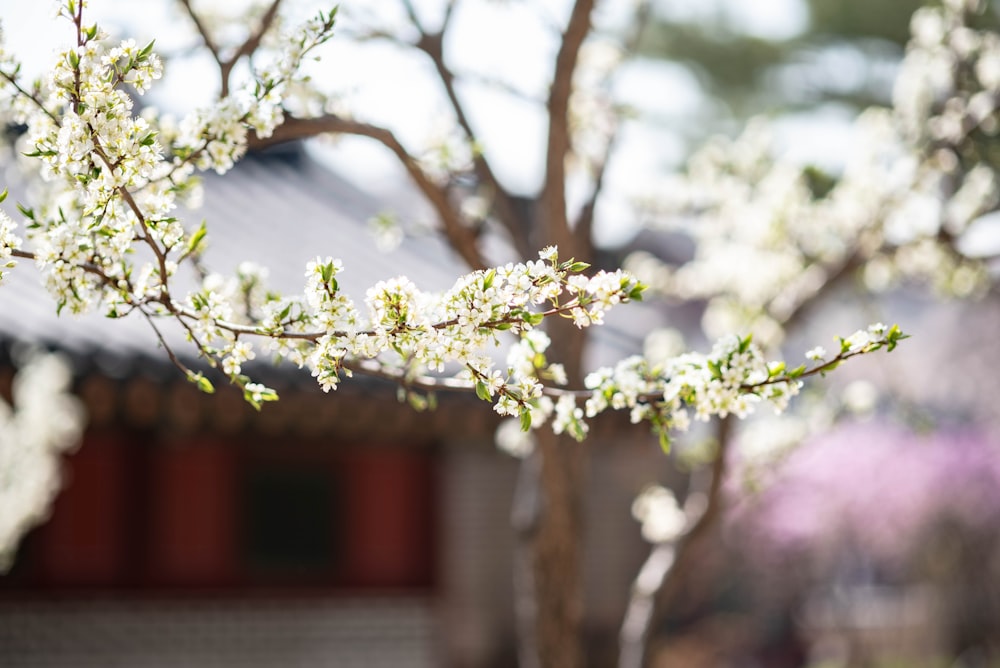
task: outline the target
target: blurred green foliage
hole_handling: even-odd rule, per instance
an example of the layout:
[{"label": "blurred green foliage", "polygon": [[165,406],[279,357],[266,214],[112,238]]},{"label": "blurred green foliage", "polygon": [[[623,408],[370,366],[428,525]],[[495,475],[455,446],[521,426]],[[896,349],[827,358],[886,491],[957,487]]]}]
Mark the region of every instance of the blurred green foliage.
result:
[{"label": "blurred green foliage", "polygon": [[[860,108],[873,104],[888,104],[891,87],[886,85],[887,74],[901,57],[909,34],[910,15],[925,2],[919,0],[802,0],[809,17],[804,30],[791,38],[769,39],[745,33],[726,5],[739,0],[719,0],[714,11],[700,12],[696,18],[682,21],[666,19],[669,12],[660,13],[644,32],[639,51],[644,56],[669,60],[688,67],[698,78],[706,94],[714,98],[731,117],[744,118],[753,114],[812,108],[832,101]],[[850,73],[837,66],[849,58]]]},{"label": "blurred green foliage", "polygon": [[909,20],[914,11],[926,3],[920,0],[807,0],[810,22],[807,32],[803,37],[808,39],[819,37],[847,40],[866,39],[880,39],[902,47],[909,38]]}]

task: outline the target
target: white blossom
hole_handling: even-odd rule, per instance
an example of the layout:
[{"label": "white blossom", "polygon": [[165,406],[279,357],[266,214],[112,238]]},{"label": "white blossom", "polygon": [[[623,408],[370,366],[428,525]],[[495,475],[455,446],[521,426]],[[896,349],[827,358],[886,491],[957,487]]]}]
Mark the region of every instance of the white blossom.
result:
[{"label": "white blossom", "polygon": [[18,372],[13,387],[13,408],[0,401],[0,571],[9,568],[17,544],[22,535],[47,517],[51,503],[59,488],[60,456],[78,444],[84,425],[84,414],[79,401],[67,394],[71,377],[65,360],[52,355],[38,355]]},{"label": "white blossom", "polygon": [[0,211],[0,282],[1,284],[5,275],[4,269],[10,269],[14,267],[16,263],[12,258],[13,251],[17,250],[21,247],[22,241],[19,237],[15,235],[16,225],[4,212]]},{"label": "white blossom", "polygon": [[673,493],[664,487],[657,485],[652,485],[643,490],[633,502],[631,511],[634,518],[640,522],[642,536],[648,542],[655,544],[667,542],[679,537],[686,527],[688,523],[687,515],[678,503]]},{"label": "white blossom", "polygon": [[826,358],[827,352],[824,347],[820,346],[816,346],[805,353],[805,357],[809,360],[814,361],[818,361]]},{"label": "white blossom", "polygon": [[521,460],[531,454],[535,446],[533,432],[523,430],[516,419],[506,419],[501,422],[496,431],[495,440],[497,447],[502,451]]},{"label": "white blossom", "polygon": [[[143,317],[178,319],[197,353],[238,387],[253,406],[278,398],[276,392],[248,376],[258,345],[309,370],[324,391],[333,391],[356,370],[413,384],[466,383],[500,415],[517,417],[523,429],[544,423],[581,440],[588,432],[587,420],[606,410],[629,410],[632,420],[649,421],[661,434],[713,416],[748,415],[764,400],[782,410],[799,388],[798,376],[782,375],[783,365],[769,364],[748,337],[724,337],[708,355],[687,354],[655,362],[633,356],[587,377],[586,391],[570,389],[565,366],[546,357],[550,341],[538,327],[548,317],[566,317],[580,327],[603,324],[608,310],[640,296],[644,286],[628,271],[587,272],[587,263],[560,259],[556,246],[544,247],[536,258],[461,275],[449,290],[428,293],[403,275],[380,281],[366,290],[363,304],[357,306],[339,286],[345,266],[334,257],[317,257],[306,265],[302,293],[284,296],[269,288],[266,268],[243,262],[231,277],[197,268],[198,284],[185,294],[177,288],[181,268],[201,254],[208,228],[187,229],[175,210],[180,202],[197,199],[196,171],[211,169],[223,174],[244,155],[251,134],[266,138],[284,119],[282,108],[288,87],[303,82],[299,65],[332,32],[334,13],[322,13],[272,42],[254,62],[250,86],[236,86],[219,100],[176,121],[148,111],[137,115],[125,85],[142,93],[160,77],[163,68],[152,47],[129,40],[113,43],[96,27],[88,28],[65,5],[62,12],[77,28],[75,45],[61,53],[38,92],[27,96],[18,88],[16,63],[0,51],[0,80],[8,115],[26,124],[26,155],[35,162],[47,192],[42,205],[25,211],[31,253],[58,308],[78,313],[100,306],[113,318],[139,311]],[[729,241],[704,244],[726,270],[711,272],[706,255],[675,275],[686,296],[729,297],[709,304],[708,314],[756,313],[753,329],[780,328],[778,314],[760,312],[776,301],[778,288],[804,291],[823,279],[802,270],[815,258],[836,260],[848,247],[836,241],[861,234],[875,209],[912,185],[914,177],[905,160],[894,178],[872,178],[875,166],[893,154],[892,142],[878,141],[835,196],[817,205],[800,170],[770,160],[766,130],[756,125],[736,143],[714,142],[692,159],[689,201],[703,209],[706,234],[737,230]],[[987,204],[991,180],[978,175],[951,209],[956,226]],[[896,343],[902,333],[884,329],[863,340],[852,338],[832,361]],[[0,217],[0,261],[6,269],[20,244],[10,218]],[[183,368],[188,378],[206,392],[213,388],[206,375]],[[801,217],[822,223],[818,230],[788,223]],[[495,349],[511,342],[505,364],[498,363]],[[876,193],[849,185],[877,181]],[[751,252],[750,265],[740,264],[740,253]],[[912,253],[914,266],[930,256]]]}]

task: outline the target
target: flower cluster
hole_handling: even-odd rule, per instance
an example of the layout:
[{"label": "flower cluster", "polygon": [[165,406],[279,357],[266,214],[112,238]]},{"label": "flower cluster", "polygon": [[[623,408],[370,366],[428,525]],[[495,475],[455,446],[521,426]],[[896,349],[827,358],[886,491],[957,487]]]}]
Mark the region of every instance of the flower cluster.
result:
[{"label": "flower cluster", "polygon": [[[945,149],[955,151],[950,163],[957,157],[969,157],[969,152],[976,153],[977,134],[991,136],[999,130],[997,94],[1000,90],[1000,35],[972,27],[974,16],[982,8],[979,0],[951,0],[938,7],[924,7],[915,13],[911,22],[912,38],[894,90],[894,105],[896,114],[907,137],[913,144],[922,144],[932,151]],[[990,156],[984,153],[976,157],[988,160]]]},{"label": "flower cluster", "polygon": [[59,488],[59,456],[78,443],[83,429],[83,412],[79,402],[67,393],[71,375],[64,361],[54,356],[37,356],[21,369],[14,380],[14,410],[0,399],[0,572],[10,567],[14,550],[21,536],[47,516],[49,506]]},{"label": "flower cluster", "polygon": [[4,212],[0,211],[0,282],[1,284],[5,275],[3,270],[13,268],[16,263],[12,258],[13,252],[21,247],[22,240],[14,234],[15,224]]},{"label": "flower cluster", "polygon": [[[249,341],[264,338],[275,353],[301,366],[307,366],[325,391],[338,388],[341,378],[359,370],[394,378],[412,385],[433,385],[431,374],[457,374],[484,399],[493,401],[498,414],[521,416],[527,425],[531,414],[546,417],[533,403],[542,396],[542,382],[564,383],[567,377],[561,365],[544,362],[548,337],[536,328],[548,316],[563,315],[582,327],[601,322],[610,305],[640,298],[643,286],[625,272],[599,272],[589,277],[580,274],[588,265],[571,260],[560,262],[556,248],[545,248],[533,262],[513,263],[461,276],[450,290],[440,293],[424,292],[404,276],[382,281],[368,289],[361,309],[339,289],[343,264],[334,258],[317,258],[306,265],[304,294],[285,298],[266,288],[266,274],[259,267],[242,266],[234,279],[208,274],[199,288],[177,303],[169,302],[164,314],[177,316],[200,351],[236,384],[244,386],[251,380],[243,374],[243,363],[256,355]],[[521,341],[511,349],[506,368],[501,368],[489,351],[496,348],[506,334]],[[204,387],[207,381],[200,375],[194,380]]]},{"label": "flower cluster", "polygon": [[584,417],[593,417],[608,409],[629,410],[633,422],[651,422],[665,449],[669,448],[671,430],[688,430],[692,418],[703,421],[732,414],[742,419],[753,413],[759,403],[767,400],[779,414],[798,392],[803,378],[832,370],[845,359],[884,348],[891,350],[906,336],[897,326],[887,327],[879,323],[839,340],[838,352],[830,358],[822,348],[814,348],[805,355],[813,366],[802,365],[790,370],[783,361],[767,362],[759,347],[748,337],[727,336],[718,341],[708,355],[687,353],[655,365],[642,356],[625,358],[614,367],[603,368],[588,375],[584,382],[589,390],[582,409],[578,406],[576,393],[561,393],[554,409],[553,428],[582,439],[588,432]]},{"label": "flower cluster", "polygon": [[[198,261],[207,233],[205,225],[190,231],[174,213],[179,201],[196,191],[195,170],[227,171],[243,154],[251,131],[266,137],[283,119],[281,105],[287,85],[298,80],[301,61],[331,35],[335,12],[322,13],[283,39],[284,51],[259,66],[249,85],[174,124],[151,113],[135,116],[131,93],[141,94],[160,76],[161,66],[151,44],[141,47],[129,40],[112,45],[96,25],[85,25],[78,0],[65,0],[62,12],[74,24],[77,45],[61,54],[47,81],[24,87],[15,65],[0,57],[0,81],[8,101],[7,113],[26,125],[27,152],[50,189],[37,209],[21,206],[35,251],[17,254],[34,258],[58,307],[80,312],[100,304],[112,318],[137,313],[146,319],[172,359],[202,391],[214,391],[210,378],[185,366],[160,334],[156,319],[170,318],[179,323],[199,355],[240,389],[253,406],[277,399],[277,393],[246,375],[261,342],[272,352],[310,370],[323,390],[336,390],[342,378],[359,371],[393,379],[404,385],[416,406],[423,403],[413,390],[430,390],[441,384],[461,384],[492,404],[499,415],[518,417],[523,430],[551,419],[552,429],[581,438],[588,432],[585,420],[608,408],[630,408],[635,420],[650,420],[664,438],[669,429],[686,427],[689,408],[699,420],[713,415],[748,414],[756,402],[769,399],[780,408],[797,389],[799,377],[831,366],[782,374],[783,367],[768,366],[749,339],[727,338],[708,356],[685,355],[659,368],[634,357],[588,378],[585,405],[578,405],[578,393],[565,389],[566,369],[545,359],[549,338],[536,328],[548,317],[566,317],[579,327],[601,324],[609,308],[640,298],[645,286],[629,273],[600,271],[587,275],[587,263],[560,259],[556,247],[544,248],[535,259],[472,272],[441,293],[426,293],[403,276],[382,281],[368,289],[363,305],[357,305],[339,289],[343,263],[333,258],[317,258],[306,266],[304,293],[285,297],[267,288],[267,270],[244,263],[231,278],[206,272]],[[852,341],[831,363],[885,345],[894,329],[865,342]],[[7,260],[20,243],[8,218],[0,218],[0,260]],[[201,282],[197,288],[179,296],[177,273],[192,263]],[[505,363],[495,354],[505,336],[515,342]],[[785,197],[779,182],[776,199]]]},{"label": "flower cluster", "polygon": [[[84,23],[82,2],[65,0],[59,11],[75,27],[75,46],[63,51],[45,79],[28,84],[22,80],[17,62],[4,51],[0,56],[0,97],[3,119],[25,125],[27,130],[20,141],[23,154],[35,165],[43,188],[36,207],[18,206],[26,219],[34,258],[59,309],[81,312],[102,304],[108,314],[116,318],[137,309],[148,315],[164,315],[190,308],[201,323],[230,316],[210,284],[198,295],[173,304],[169,284],[182,262],[199,254],[205,235],[205,227],[189,232],[173,214],[179,200],[197,193],[196,168],[223,171],[243,154],[250,129],[267,135],[281,119],[279,113],[262,108],[280,106],[282,88],[308,53],[330,36],[335,12],[321,14],[287,37],[293,55],[277,59],[283,65],[252,86],[252,92],[227,97],[208,111],[196,111],[176,125],[151,113],[133,114],[133,95],[141,95],[161,75],[162,65],[151,44],[140,47],[132,39],[112,44],[98,26]],[[0,246],[5,267],[19,242],[9,217],[0,221]],[[219,348],[216,353],[231,358],[226,367],[235,371],[247,357]],[[206,332],[191,324],[193,339]]]},{"label": "flower cluster", "polygon": [[[836,563],[827,551],[831,549],[862,549],[865,558],[882,567],[905,565],[905,556],[948,542],[928,539],[944,525],[954,541],[955,530],[968,527],[993,536],[999,521],[1000,459],[995,434],[980,433],[964,424],[963,429],[916,433],[902,426],[876,421],[853,422],[810,436],[804,445],[770,467],[770,478],[766,487],[749,491],[736,484],[729,488],[735,510],[731,519],[733,535],[753,558],[792,560],[798,565],[809,558],[827,564]],[[944,493],[929,494],[927,490],[948,490]]]},{"label": "flower cluster", "polygon": [[[582,327],[599,322],[609,305],[638,298],[643,287],[627,274],[600,272],[588,278],[580,273],[587,265],[572,261],[560,262],[555,248],[544,249],[536,261],[512,263],[461,277],[450,290],[440,294],[423,293],[408,279],[398,278],[380,282],[367,291],[364,315],[339,291],[336,276],[341,270],[340,262],[333,260],[311,262],[307,271],[306,309],[302,309],[292,332],[310,338],[309,328],[321,327],[315,346],[304,360],[325,390],[336,389],[341,373],[360,362],[377,362],[385,373],[391,373],[410,382],[429,373],[458,368],[481,398],[495,401],[495,410],[502,415],[531,415],[533,402],[541,397],[542,389],[538,376],[556,383],[565,382],[565,372],[559,364],[548,365],[543,354],[549,343],[547,336],[536,328],[547,315],[564,314]],[[488,350],[496,347],[503,331],[520,337],[520,343],[511,348],[505,369],[500,369]],[[279,351],[292,350],[284,345]]]},{"label": "flower cluster", "polygon": [[200,170],[212,169],[221,175],[229,170],[246,152],[248,133],[253,130],[258,137],[269,138],[284,119],[283,104],[289,88],[294,86],[300,78],[298,71],[307,56],[331,37],[336,14],[335,9],[328,12],[321,12],[278,40],[278,44],[270,61],[254,70],[251,85],[241,88],[214,104],[200,109],[188,116],[180,123],[170,150],[184,164],[191,162]]},{"label": "flower cluster", "polygon": [[869,288],[880,291],[903,279],[919,279],[950,295],[967,296],[983,289],[988,277],[984,262],[963,253],[959,240],[970,224],[998,205],[993,145],[999,127],[1000,74],[1000,38],[994,33],[972,29],[974,2],[956,0],[920,10],[913,18],[913,35],[896,85],[893,110],[868,110],[856,121],[857,149],[835,177],[778,156],[767,124],[753,121],[740,138],[712,140],[691,158],[686,174],[664,188],[671,199],[655,201],[668,225],[682,230],[696,241],[696,257],[676,269],[662,267],[649,257],[636,257],[625,264],[654,289],[684,298],[708,300],[703,326],[712,337],[740,329],[755,331],[763,341],[779,343],[784,323],[832,280],[860,270]]}]

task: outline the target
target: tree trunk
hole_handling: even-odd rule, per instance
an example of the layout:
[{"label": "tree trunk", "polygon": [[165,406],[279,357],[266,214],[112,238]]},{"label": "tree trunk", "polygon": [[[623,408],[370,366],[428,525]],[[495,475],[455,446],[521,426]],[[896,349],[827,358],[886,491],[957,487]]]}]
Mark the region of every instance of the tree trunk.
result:
[{"label": "tree trunk", "polygon": [[[513,522],[518,534],[519,545],[515,560],[515,593],[518,619],[520,668],[581,668],[584,664],[581,633],[583,614],[582,576],[582,534],[581,497],[585,475],[586,446],[566,436],[556,436],[547,427],[536,431],[536,452],[522,464],[521,478],[515,497]],[[553,340],[549,359],[562,361],[571,380],[579,380],[584,339],[583,333],[563,319],[548,331]]]},{"label": "tree trunk", "polygon": [[585,450],[582,445],[570,439],[546,432],[541,434],[538,443],[541,460],[540,482],[542,493],[542,504],[538,527],[534,537],[534,574],[537,602],[536,632],[540,665],[544,668],[578,668],[583,665],[581,627],[583,614],[581,541],[582,527],[580,500]]}]

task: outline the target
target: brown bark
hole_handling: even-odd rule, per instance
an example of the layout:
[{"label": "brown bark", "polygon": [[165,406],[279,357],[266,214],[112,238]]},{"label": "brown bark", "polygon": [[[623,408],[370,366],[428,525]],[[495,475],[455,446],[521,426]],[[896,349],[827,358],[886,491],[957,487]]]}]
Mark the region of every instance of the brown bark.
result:
[{"label": "brown bark", "polygon": [[180,0],[203,40],[206,47],[212,55],[220,71],[220,99],[229,95],[230,79],[232,71],[240,58],[252,56],[259,47],[264,36],[271,27],[277,16],[282,0],[273,0],[271,4],[263,14],[258,27],[228,58],[223,58],[220,47],[215,43],[208,29],[192,6],[189,0]]},{"label": "brown bark", "polygon": [[[535,589],[534,643],[539,665],[545,668],[578,668],[585,664],[582,643],[583,600],[582,585],[582,545],[583,523],[581,511],[582,492],[585,476],[586,446],[566,436],[557,436],[547,429],[539,430],[537,444],[540,466],[537,477],[538,491],[537,519],[525,545],[531,554],[532,578]],[[571,380],[580,378],[584,334],[567,320],[555,319],[550,321],[549,332],[553,342],[549,352],[552,358],[564,362]]]},{"label": "brown bark", "polygon": [[[546,430],[539,430],[537,447],[540,458],[538,517],[528,543],[533,553],[533,576],[536,600],[534,625],[539,665],[545,668],[578,668],[584,665],[581,630],[583,614],[582,573],[582,536],[581,497],[584,479],[585,447],[565,436],[557,436]],[[557,56],[548,102],[549,121],[545,180],[538,202],[539,224],[534,241],[537,246],[556,244],[563,258],[587,259],[591,254],[591,240],[576,238],[569,224],[565,193],[565,162],[571,148],[568,114],[572,83],[580,49],[590,30],[595,0],[577,0],[571,12]],[[556,318],[549,320],[546,328],[553,342],[548,352],[550,361],[564,363],[571,386],[579,386],[582,379],[582,364],[585,335],[568,321]]]},{"label": "brown bark", "polygon": [[572,11],[557,54],[553,79],[547,104],[549,118],[545,180],[540,200],[541,230],[545,244],[554,244],[559,247],[562,255],[566,257],[587,258],[590,254],[590,240],[575,236],[569,224],[566,202],[566,161],[572,147],[569,119],[569,108],[573,79],[581,47],[592,28],[591,17],[596,0],[577,0]]},{"label": "brown bark", "polygon": [[[499,222],[506,228],[517,251],[522,257],[531,257],[533,250],[525,232],[528,228],[523,225],[511,195],[501,183],[484,154],[473,147],[473,167],[478,180],[489,190],[493,204],[493,209]],[[444,51],[444,36],[447,25],[447,20],[438,33],[427,33],[418,25],[422,35],[416,47],[424,52],[431,60],[437,72],[457,121],[465,134],[470,146],[477,147],[479,140],[455,87],[455,75],[445,62]]]},{"label": "brown bark", "polygon": [[[561,437],[540,429],[537,454],[526,462],[522,476],[526,489],[517,491],[534,499],[527,509],[516,499],[514,523],[520,538],[515,568],[521,569],[515,576],[521,647],[520,652],[522,667],[578,668],[584,665],[581,632],[583,614],[581,538],[582,534],[581,499],[587,449],[569,437]],[[478,178],[494,191],[496,213],[520,251],[552,244],[559,246],[561,257],[585,260],[591,255],[590,224],[583,224],[575,232],[569,221],[565,198],[566,160],[572,149],[569,125],[569,101],[580,48],[591,30],[591,16],[597,0],[576,0],[562,38],[548,100],[549,124],[545,181],[535,207],[539,220],[535,230],[495,176],[484,156],[477,155],[473,161]],[[438,214],[445,236],[471,268],[484,267],[474,231],[465,225],[444,187],[432,180],[415,159],[388,129],[329,114],[314,119],[288,118],[269,139],[251,138],[252,148],[331,132],[370,137],[391,151]],[[429,33],[421,26],[411,6],[404,4],[422,38],[416,46],[432,58],[458,120],[471,142],[476,137],[455,90],[453,72],[446,66],[442,49],[447,20],[439,33]],[[547,327],[553,342],[548,354],[551,360],[565,364],[570,383],[579,387],[585,334],[567,321],[553,317]],[[595,200],[600,189],[600,181],[595,185]]]},{"label": "brown bark", "polygon": [[[581,631],[584,611],[582,588],[582,547],[583,519],[581,513],[582,491],[585,479],[586,446],[564,436],[557,436],[547,429],[538,430],[535,453],[523,461],[515,496],[512,523],[518,538],[514,562],[515,611],[517,615],[519,668],[576,668],[585,665]],[[584,335],[568,321],[552,319],[547,323],[553,342],[549,352],[553,360],[562,360],[571,378],[580,376]]]},{"label": "brown bark", "polygon": [[541,458],[541,475],[542,509],[533,543],[537,617],[536,622],[536,638],[539,664],[545,668],[577,668],[584,665],[581,632],[583,613],[581,566],[581,547],[582,521],[580,513],[580,492],[583,478],[585,449],[573,440],[547,432],[541,432],[538,442]]},{"label": "brown bark", "polygon": [[249,143],[250,149],[258,149],[290,141],[305,139],[328,133],[367,137],[377,142],[390,151],[404,168],[411,180],[434,209],[442,225],[442,231],[450,244],[471,269],[485,269],[486,264],[479,251],[475,230],[465,225],[460,214],[452,204],[445,189],[430,176],[389,129],[332,114],[327,114],[313,118],[289,118],[282,124],[278,126],[270,137],[264,139],[252,134]]}]

